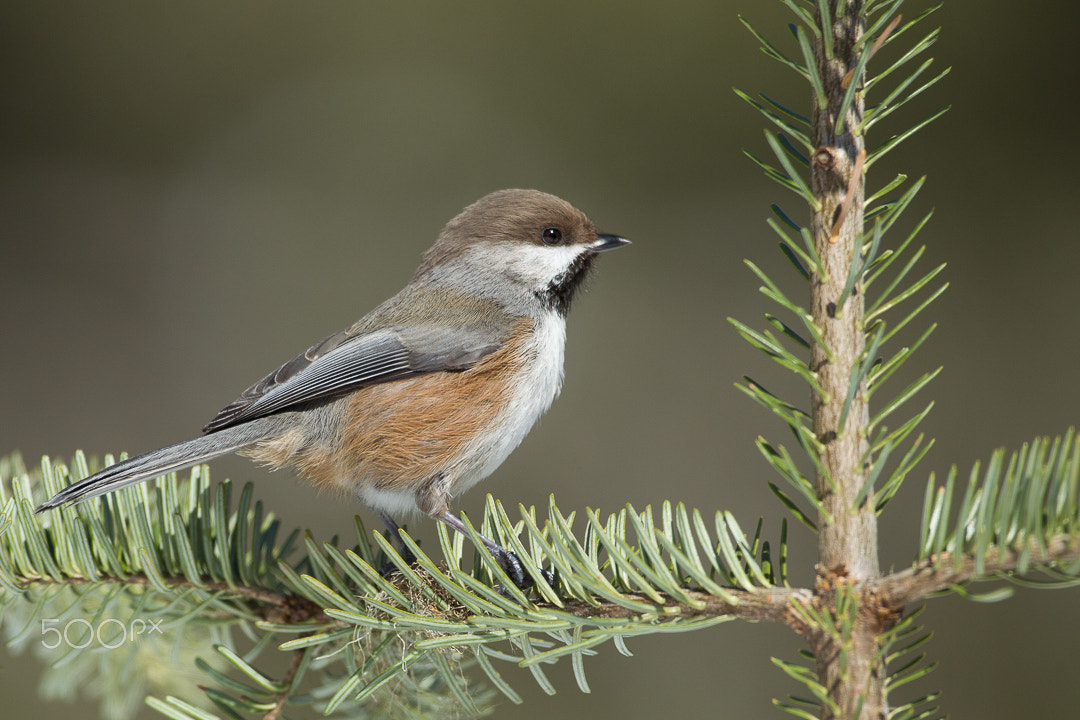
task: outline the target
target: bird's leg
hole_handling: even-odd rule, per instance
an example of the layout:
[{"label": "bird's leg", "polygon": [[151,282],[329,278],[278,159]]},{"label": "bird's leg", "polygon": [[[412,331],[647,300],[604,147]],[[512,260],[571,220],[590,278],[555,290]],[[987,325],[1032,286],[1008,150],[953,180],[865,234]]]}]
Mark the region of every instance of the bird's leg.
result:
[{"label": "bird's leg", "polygon": [[[527,589],[535,584],[533,577],[526,571],[520,559],[516,553],[501,546],[477,531],[476,534],[513,583],[520,589]],[[468,537],[469,533],[465,525],[461,520],[444,508],[441,512],[437,513],[434,517],[448,526]],[[554,586],[554,577],[551,572],[540,567],[539,572],[543,575],[548,584]]]},{"label": "bird's leg", "polygon": [[[448,510],[448,504],[452,496],[450,490],[453,478],[448,477],[446,473],[439,473],[421,484],[415,495],[418,509],[427,515],[442,522],[467,537],[469,534],[465,524]],[[533,577],[524,568],[517,554],[499,545],[492,540],[477,532],[478,537],[514,584],[521,589],[527,589],[535,584]],[[550,585],[554,586],[554,577],[551,572],[541,568],[540,571]]]}]

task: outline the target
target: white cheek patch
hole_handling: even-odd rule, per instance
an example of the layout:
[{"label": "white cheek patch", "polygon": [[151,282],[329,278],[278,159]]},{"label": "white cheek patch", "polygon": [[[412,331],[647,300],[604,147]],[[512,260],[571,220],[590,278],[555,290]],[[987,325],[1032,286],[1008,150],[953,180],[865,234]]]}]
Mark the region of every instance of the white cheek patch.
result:
[{"label": "white cheek patch", "polygon": [[507,274],[522,281],[533,289],[540,289],[547,286],[553,279],[566,272],[571,265],[587,248],[581,245],[558,246],[518,245],[504,268]]}]

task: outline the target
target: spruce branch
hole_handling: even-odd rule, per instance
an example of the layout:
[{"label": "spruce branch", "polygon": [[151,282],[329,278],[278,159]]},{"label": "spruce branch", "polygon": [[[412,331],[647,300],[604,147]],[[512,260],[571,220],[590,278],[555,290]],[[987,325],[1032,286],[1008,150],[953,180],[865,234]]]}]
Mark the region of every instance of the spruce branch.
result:
[{"label": "spruce branch", "polygon": [[[869,400],[913,353],[909,346],[881,359],[887,343],[945,289],[939,287],[894,327],[887,326],[896,307],[925,291],[942,269],[936,268],[910,284],[907,277],[923,252],[915,252],[876,297],[866,298],[871,286],[902,256],[920,227],[896,247],[887,247],[886,237],[923,183],[917,181],[896,200],[881,201],[906,181],[902,175],[866,201],[866,174],[875,159],[926,124],[919,124],[872,153],[865,142],[872,116],[880,119],[932,83],[910,90],[930,65],[921,66],[867,113],[865,92],[926,50],[938,36],[933,31],[875,78],[869,74],[873,57],[923,17],[902,25],[899,0],[889,3],[820,1],[803,7],[788,3],[798,19],[793,30],[803,63],[789,60],[775,46],[763,41],[767,54],[796,69],[812,86],[807,181],[785,155],[786,146],[766,134],[781,167],[758,162],[770,177],[805,201],[810,217],[805,227],[778,213],[806,242],[800,249],[781,224],[769,223],[781,237],[782,249],[808,286],[809,304],[806,309],[753,265],[768,297],[796,316],[806,330],[806,346],[786,349],[781,338],[736,322],[741,335],[779,364],[804,378],[811,393],[808,412],[751,384],[744,390],[787,422],[815,472],[808,474],[786,448],[759,438],[762,453],[798,493],[790,497],[769,484],[787,508],[817,532],[819,560],[812,603],[796,605],[803,626],[796,628],[809,642],[815,669],[781,665],[790,676],[802,678],[815,699],[820,717],[879,717],[887,713],[887,670],[879,647],[902,619],[903,607],[889,609],[878,598],[877,517],[930,446],[920,434],[904,449],[929,407],[890,431],[884,424],[937,374],[927,372],[872,415]],[[739,94],[782,131],[804,132],[770,107]],[[807,716],[806,706],[793,701],[780,705],[797,716]],[[814,520],[794,501],[800,498],[812,508]],[[921,346],[929,330],[913,346]]]},{"label": "spruce branch", "polygon": [[[440,562],[403,531],[402,539],[415,560],[407,562],[394,544],[357,524],[357,545],[344,549],[295,530],[278,544],[279,519],[264,512],[247,484],[234,506],[231,482],[212,484],[206,467],[195,467],[187,480],[172,474],[47,516],[31,512],[39,498],[73,481],[67,467],[45,458],[38,480],[24,470],[0,483],[0,606],[31,609],[34,598],[76,591],[71,613],[102,589],[166,620],[167,626],[235,628],[256,639],[255,648],[243,653],[217,641],[214,649],[232,673],[196,661],[210,679],[202,689],[207,700],[228,715],[241,711],[273,718],[291,703],[315,702],[326,714],[371,702],[380,708],[386,687],[418,698],[437,684],[441,694],[472,714],[485,691],[459,687],[457,665],[473,662],[495,687],[512,700],[517,698],[489,660],[509,660],[531,670],[542,687],[552,689],[541,666],[569,655],[579,686],[586,688],[584,657],[597,645],[644,634],[687,631],[738,619],[792,624],[791,603],[811,600],[811,591],[786,587],[786,525],[777,544],[763,539],[761,522],[749,536],[729,513],[716,513],[708,523],[702,513],[671,502],[639,511],[630,506],[607,516],[588,509],[579,521],[550,503],[545,520],[532,508],[518,507],[520,519],[512,519],[502,505],[489,497],[481,528],[516,550],[529,567],[553,566],[559,580],[527,594],[512,586],[485,549],[470,569],[465,562],[465,538],[439,527]],[[174,695],[147,702],[174,719],[206,716],[191,700]],[[288,673],[276,679],[258,668],[261,651],[275,646],[294,655]],[[40,604],[18,622],[27,637],[42,611]],[[90,472],[80,453],[75,459],[76,477]]]},{"label": "spruce branch", "polygon": [[[923,53],[938,39],[933,30],[876,75],[870,74],[873,56],[938,8],[933,7],[904,24],[898,10],[903,2],[821,2],[804,6],[787,3],[799,20],[793,31],[803,62],[792,61],[754,29],[768,55],[797,71],[811,86],[809,182],[800,177],[791,146],[766,135],[781,167],[758,162],[770,177],[804,201],[811,217],[805,228],[774,205],[779,222],[768,222],[781,239],[781,249],[810,291],[807,310],[778,282],[747,262],[764,284],[763,293],[803,324],[806,334],[787,332],[785,320],[765,315],[780,335],[731,320],[745,340],[806,382],[811,398],[809,412],[749,381],[741,389],[784,420],[815,472],[811,476],[792,452],[761,437],[757,447],[795,493],[768,484],[787,509],[818,534],[817,581],[809,598],[801,593],[791,596],[791,626],[808,642],[810,665],[774,660],[779,667],[806,687],[814,699],[791,697],[775,704],[798,718],[932,717],[936,692],[890,707],[889,693],[928,674],[935,667],[918,648],[930,638],[911,625],[911,604],[948,591],[975,598],[965,587],[971,583],[1002,578],[1024,587],[1072,587],[1080,574],[1080,444],[1072,431],[1058,440],[1038,439],[1007,458],[1000,449],[982,471],[976,464],[961,496],[955,467],[940,487],[930,475],[914,567],[881,577],[877,557],[877,518],[934,442],[916,431],[934,403],[890,428],[886,426],[941,370],[926,371],[871,412],[870,404],[937,326],[931,324],[911,346],[888,350],[889,343],[944,291],[948,284],[932,287],[945,266],[914,272],[926,248],[912,246],[931,215],[927,213],[904,240],[890,248],[887,237],[923,185],[922,178],[891,200],[908,179],[903,173],[866,199],[866,175],[876,161],[941,114],[917,123],[868,152],[865,133],[946,75],[947,70],[918,85],[933,61],[925,60],[874,105],[867,106],[864,94]],[[804,117],[773,101],[759,102],[739,91],[739,96],[805,147],[806,132],[791,119]],[[894,321],[898,308],[916,304]]]},{"label": "spruce branch", "polygon": [[[305,534],[306,557],[288,562],[264,535],[277,522],[244,523],[239,513],[257,514],[247,485],[237,508],[224,517],[215,507],[232,507],[230,482],[212,486],[205,468],[195,468],[187,482],[170,475],[156,481],[155,491],[113,503],[138,512],[147,537],[132,535],[117,526],[107,497],[78,510],[77,519],[107,516],[113,546],[96,548],[97,556],[120,558],[119,573],[79,565],[95,554],[64,558],[71,548],[93,542],[82,522],[53,522],[16,508],[31,509],[37,485],[26,472],[0,485],[0,574],[7,588],[0,599],[10,608],[38,593],[114,587],[118,598],[136,588],[141,608],[156,595],[157,613],[190,625],[205,622],[244,627],[260,636],[258,644],[292,653],[289,669],[277,680],[256,668],[257,654],[240,654],[219,643],[215,649],[232,673],[195,661],[209,679],[204,696],[227,715],[238,709],[273,718],[288,706],[320,694],[322,711],[331,712],[365,702],[381,707],[381,690],[413,676],[412,694],[438,676],[441,696],[478,712],[482,689],[460,687],[453,665],[467,658],[510,700],[520,700],[491,663],[491,658],[509,660],[531,670],[542,687],[553,689],[541,666],[569,655],[579,687],[587,688],[584,659],[597,645],[649,633],[695,630],[735,619],[784,623],[813,648],[814,668],[775,660],[788,675],[804,680],[821,712],[844,712],[834,687],[820,681],[821,664],[837,663],[848,684],[865,628],[874,629],[870,663],[880,667],[886,691],[924,677],[934,666],[901,642],[908,619],[900,616],[913,601],[975,581],[1048,574],[1055,583],[1075,582],[1080,572],[1080,438],[1071,433],[1061,440],[1038,440],[1007,459],[997,452],[983,473],[976,465],[968,491],[949,513],[956,477],[937,490],[932,477],[920,547],[928,554],[907,570],[862,582],[841,573],[822,573],[813,589],[786,586],[786,532],[782,532],[776,557],[758,529],[748,536],[728,513],[717,513],[709,529],[702,514],[669,502],[640,512],[630,507],[606,516],[588,509],[583,528],[552,503],[542,524],[535,509],[519,507],[521,519],[513,522],[502,505],[489,497],[482,527],[516,546],[526,560],[540,564],[559,556],[560,579],[553,603],[538,595],[514,601],[500,592],[494,563],[463,568],[464,538],[439,531],[445,561],[436,563],[408,534],[402,535],[417,562],[408,564],[384,537],[358,529],[358,545],[344,551]],[[206,555],[192,559],[199,576],[189,579],[182,564],[154,579],[130,563],[145,561],[147,547],[135,547],[150,537],[154,554],[167,555],[171,535],[188,538],[201,534],[200,527],[227,535],[208,539],[209,548],[259,547],[262,560],[254,568],[255,553],[233,552],[229,576],[261,579],[262,584],[210,579]],[[175,695],[147,702],[171,718],[206,717],[205,711]],[[810,701],[793,697],[776,704],[802,717]],[[935,693],[898,706],[897,712],[921,708],[937,697]],[[66,483],[67,470],[46,460],[42,466]],[[376,568],[388,559],[399,571],[385,578]],[[358,637],[365,662],[349,663]],[[180,496],[199,500],[190,506],[173,505]],[[22,620],[28,633],[37,614]],[[48,563],[60,577],[40,571]]]},{"label": "spruce branch", "polygon": [[[1059,580],[1067,579],[1069,585],[1073,584],[1077,576],[1076,567],[1080,559],[1080,534],[1054,536],[1047,541],[1030,540],[1018,547],[989,547],[983,556],[981,571],[974,556],[945,553],[927,559],[908,569],[885,577],[874,585],[884,599],[885,607],[898,609],[944,591],[958,590],[960,586],[977,581],[1008,579],[1016,574],[1041,570],[1052,571],[1060,568]],[[1049,587],[1055,583],[1044,583]]]}]

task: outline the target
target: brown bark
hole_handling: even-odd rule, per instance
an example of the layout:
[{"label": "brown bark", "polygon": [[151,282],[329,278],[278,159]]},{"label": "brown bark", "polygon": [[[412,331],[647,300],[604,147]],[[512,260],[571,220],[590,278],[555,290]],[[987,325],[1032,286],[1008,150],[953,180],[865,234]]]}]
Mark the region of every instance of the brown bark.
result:
[{"label": "brown bark", "polygon": [[[811,161],[811,189],[821,208],[812,214],[811,231],[823,271],[811,277],[811,312],[824,343],[812,347],[811,368],[818,376],[822,392],[813,392],[811,406],[814,432],[821,445],[817,490],[821,505],[819,516],[818,599],[829,601],[838,582],[860,585],[874,581],[879,575],[877,523],[870,492],[859,508],[854,502],[864,483],[869,415],[865,381],[858,388],[841,425],[849,384],[865,350],[864,299],[859,283],[845,300],[841,298],[851,264],[857,258],[863,221],[865,138],[850,132],[863,118],[863,98],[859,90],[846,113],[841,134],[836,133],[837,121],[849,83],[859,86],[864,78],[853,74],[860,50],[857,45],[865,29],[861,1],[851,1],[824,31],[832,34],[832,58],[826,56],[825,44],[819,39],[815,46],[815,60],[825,93],[824,107],[815,96],[812,122],[815,151]],[[877,653],[877,637],[884,627],[874,612],[860,612],[852,636],[843,639],[823,628],[812,629],[807,638],[816,657],[819,680],[827,689],[829,702],[823,703],[822,718],[883,718],[887,716],[883,663]],[[835,12],[836,0],[827,3]]]}]

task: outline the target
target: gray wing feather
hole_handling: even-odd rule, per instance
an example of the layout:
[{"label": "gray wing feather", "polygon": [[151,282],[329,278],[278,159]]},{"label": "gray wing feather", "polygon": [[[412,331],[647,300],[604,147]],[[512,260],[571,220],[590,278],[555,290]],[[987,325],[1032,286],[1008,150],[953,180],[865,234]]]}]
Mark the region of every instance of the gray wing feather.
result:
[{"label": "gray wing feather", "polygon": [[357,335],[352,329],[329,336],[243,392],[241,396],[220,411],[202,430],[210,433],[303,403],[333,396],[368,385],[396,380],[428,372],[465,370],[502,345],[505,338],[490,327],[452,328],[436,325],[389,327]]}]

